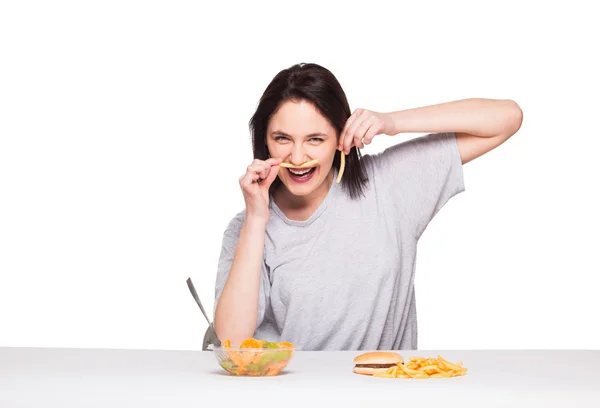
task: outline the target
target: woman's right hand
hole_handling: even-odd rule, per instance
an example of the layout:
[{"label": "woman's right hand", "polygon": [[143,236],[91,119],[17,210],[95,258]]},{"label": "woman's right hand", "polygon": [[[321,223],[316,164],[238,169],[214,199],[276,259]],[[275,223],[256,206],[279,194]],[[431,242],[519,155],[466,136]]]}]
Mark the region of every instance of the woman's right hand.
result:
[{"label": "woman's right hand", "polygon": [[277,176],[280,168],[281,159],[275,158],[270,158],[265,161],[256,159],[248,166],[245,174],[240,177],[239,181],[243,194],[246,207],[246,217],[261,220],[266,223],[269,218],[269,188]]}]

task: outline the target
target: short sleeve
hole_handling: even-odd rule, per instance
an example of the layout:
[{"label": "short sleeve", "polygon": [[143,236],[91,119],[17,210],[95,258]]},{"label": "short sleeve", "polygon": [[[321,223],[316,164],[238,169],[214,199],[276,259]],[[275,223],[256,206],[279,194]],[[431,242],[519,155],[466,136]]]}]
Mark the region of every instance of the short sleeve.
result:
[{"label": "short sleeve", "polygon": [[[244,220],[244,212],[241,212],[229,222],[224,232],[222,239],[222,244],[217,269],[215,288],[215,295],[213,311],[213,321],[217,305],[229,275],[236,249],[238,240]],[[270,293],[270,284],[267,266],[263,260],[261,271],[261,279],[259,296],[257,328],[263,320]]]},{"label": "short sleeve", "polygon": [[390,147],[372,157],[374,177],[384,184],[388,190],[399,213],[399,218],[414,236],[418,240],[429,223],[449,199],[465,190],[463,168],[455,133],[432,133],[406,141]]}]

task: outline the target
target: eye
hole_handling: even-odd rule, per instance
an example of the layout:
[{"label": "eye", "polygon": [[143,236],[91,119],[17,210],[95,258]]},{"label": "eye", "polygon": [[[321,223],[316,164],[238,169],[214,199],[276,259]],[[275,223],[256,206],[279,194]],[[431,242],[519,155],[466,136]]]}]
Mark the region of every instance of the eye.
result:
[{"label": "eye", "polygon": [[274,140],[275,139],[277,141],[283,141],[287,140],[287,138],[283,136],[275,136]]},{"label": "eye", "polygon": [[324,139],[323,138],[315,137],[316,138],[311,138],[310,141],[315,143],[319,143],[324,141]]}]

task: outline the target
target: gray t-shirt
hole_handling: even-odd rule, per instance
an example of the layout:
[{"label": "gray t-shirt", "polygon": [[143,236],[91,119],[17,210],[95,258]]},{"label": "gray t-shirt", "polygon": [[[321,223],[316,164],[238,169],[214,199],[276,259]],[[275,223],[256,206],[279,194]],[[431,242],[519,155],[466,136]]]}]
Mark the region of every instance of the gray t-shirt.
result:
[{"label": "gray t-shirt", "polygon": [[[290,341],[303,350],[417,350],[417,318],[414,287],[417,242],[429,222],[450,198],[464,190],[463,169],[454,133],[434,133],[404,141],[376,154],[363,156],[369,179],[364,198],[353,200],[334,182],[322,203],[307,221],[289,220],[271,199],[271,215],[266,229],[264,259],[261,278],[257,327],[254,337],[274,341]],[[216,280],[215,309],[228,275],[245,215],[243,210],[231,220],[224,233]]]}]

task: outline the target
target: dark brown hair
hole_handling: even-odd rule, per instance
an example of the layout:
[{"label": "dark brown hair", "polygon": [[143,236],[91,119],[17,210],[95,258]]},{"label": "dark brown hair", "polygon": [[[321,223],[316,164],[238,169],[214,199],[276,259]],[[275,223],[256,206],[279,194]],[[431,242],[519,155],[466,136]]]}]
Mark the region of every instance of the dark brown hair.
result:
[{"label": "dark brown hair", "polygon": [[[340,84],[336,78],[328,69],[313,63],[300,63],[283,70],[275,76],[265,90],[249,123],[252,141],[254,159],[265,160],[269,158],[269,154],[266,142],[266,133],[269,120],[283,103],[289,101],[306,101],[310,103],[326,118],[336,130],[338,139],[347,120],[352,114],[345,94]],[[346,157],[344,174],[342,178],[341,185],[349,194],[351,198],[356,198],[363,194],[368,178],[358,149],[354,146]],[[338,150],[333,161],[334,168],[340,169],[340,155]],[[276,179],[271,186],[271,190],[282,184],[280,180]]]}]

